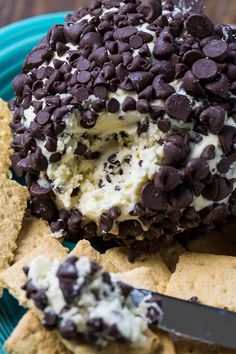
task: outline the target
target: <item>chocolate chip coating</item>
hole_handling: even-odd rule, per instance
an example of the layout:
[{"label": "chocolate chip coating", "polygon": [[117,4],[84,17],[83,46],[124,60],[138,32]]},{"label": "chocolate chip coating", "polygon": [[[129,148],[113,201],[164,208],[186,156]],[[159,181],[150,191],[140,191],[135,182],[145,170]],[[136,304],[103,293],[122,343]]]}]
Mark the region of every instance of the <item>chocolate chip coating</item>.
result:
[{"label": "chocolate chip coating", "polygon": [[159,191],[152,182],[149,182],[143,187],[141,193],[141,197],[142,201],[145,206],[145,207],[149,208],[153,210],[162,210],[166,208],[167,202],[165,194]]},{"label": "chocolate chip coating", "polygon": [[177,185],[181,183],[182,180],[181,179],[177,169],[174,168],[170,166],[163,166],[163,168],[162,166],[156,175],[155,174],[154,183],[156,188],[164,192],[168,192],[174,189]]},{"label": "chocolate chip coating", "polygon": [[11,146],[14,151],[12,158],[12,166],[18,176],[25,178],[31,196],[30,207],[34,215],[49,220],[53,232],[64,237],[71,237],[76,241],[82,238],[91,240],[98,236],[107,241],[113,239],[129,248],[129,258],[134,260],[142,251],[157,252],[159,247],[159,238],[171,238],[177,233],[204,226],[213,227],[209,223],[219,222],[229,214],[236,215],[236,199],[231,194],[236,188],[234,177],[236,169],[235,145],[236,141],[236,106],[234,100],[236,92],[236,58],[235,31],[228,26],[214,25],[208,17],[203,14],[200,1],[185,1],[185,5],[191,5],[192,13],[178,7],[180,1],[129,0],[122,2],[117,1],[95,0],[92,5],[67,16],[63,25],[55,25],[35,48],[28,54],[21,73],[12,81],[16,97],[8,104],[14,115],[10,126],[14,137]]},{"label": "chocolate chip coating", "polygon": [[223,60],[226,56],[228,47],[226,42],[222,40],[212,40],[205,45],[203,49],[204,54],[209,58],[219,61]]},{"label": "chocolate chip coating", "polygon": [[218,71],[217,66],[215,62],[209,59],[200,59],[194,63],[192,67],[192,71],[195,76],[200,80],[209,80],[213,79],[216,75]]},{"label": "chocolate chip coating", "polygon": [[176,94],[172,94],[166,101],[166,112],[172,117],[178,120],[186,121],[190,115],[191,111],[191,104],[188,98],[184,95]]},{"label": "chocolate chip coating", "polygon": [[188,19],[186,23],[186,27],[188,32],[189,33],[194,37],[200,38],[200,39],[205,37],[211,34],[213,27],[211,22],[209,18],[206,16],[205,15],[193,14]]}]

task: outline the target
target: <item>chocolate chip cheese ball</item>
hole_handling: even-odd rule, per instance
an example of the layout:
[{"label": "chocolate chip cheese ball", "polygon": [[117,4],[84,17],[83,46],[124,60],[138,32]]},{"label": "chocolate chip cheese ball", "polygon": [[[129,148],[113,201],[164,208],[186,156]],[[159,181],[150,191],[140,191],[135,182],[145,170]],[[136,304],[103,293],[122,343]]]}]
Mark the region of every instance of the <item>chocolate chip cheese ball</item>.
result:
[{"label": "chocolate chip cheese ball", "polygon": [[115,239],[135,252],[143,251],[156,252],[161,238],[170,239],[178,233],[196,228],[209,227],[230,215],[236,215],[236,153],[235,149],[236,135],[236,46],[235,31],[228,26],[213,24],[205,15],[182,10],[170,1],[144,0],[94,0],[90,8],[84,8],[66,18],[64,25],[55,25],[26,58],[22,74],[17,76],[12,83],[17,97],[9,104],[15,115],[11,127],[14,133],[12,165],[18,176],[25,177],[31,196],[32,213],[50,221],[55,237],[68,236],[90,239],[97,234],[106,240]]}]

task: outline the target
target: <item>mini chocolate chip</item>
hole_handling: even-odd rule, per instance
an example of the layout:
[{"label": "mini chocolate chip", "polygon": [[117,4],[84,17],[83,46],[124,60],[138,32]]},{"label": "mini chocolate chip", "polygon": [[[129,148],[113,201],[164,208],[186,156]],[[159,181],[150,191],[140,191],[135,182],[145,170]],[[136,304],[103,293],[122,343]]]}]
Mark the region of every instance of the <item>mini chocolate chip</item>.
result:
[{"label": "mini chocolate chip", "polygon": [[105,101],[100,99],[97,99],[92,102],[92,107],[95,112],[100,112],[106,107],[106,103]]},{"label": "mini chocolate chip", "polygon": [[154,76],[152,73],[148,72],[138,71],[134,71],[136,72],[130,72],[129,74],[129,78],[133,86],[133,88],[139,92],[146,88],[147,86],[151,84],[154,78]]},{"label": "mini chocolate chip", "polygon": [[30,155],[30,158],[29,167],[36,171],[44,171],[47,169],[48,163],[46,157],[42,154],[42,150],[38,147],[35,152]]},{"label": "mini chocolate chip", "polygon": [[161,132],[162,131],[164,133],[168,133],[166,132],[170,131],[171,127],[171,122],[167,119],[163,118],[159,118],[157,121],[157,125]]},{"label": "mini chocolate chip", "polygon": [[141,199],[144,206],[153,210],[160,211],[158,210],[163,210],[166,208],[167,204],[167,199],[165,194],[157,189],[154,184],[153,182],[149,182],[143,186],[141,192]]},{"label": "mini chocolate chip", "polygon": [[140,4],[139,5],[138,10],[144,17],[146,21],[151,23],[157,19],[162,13],[162,8],[161,1],[159,0],[141,0]]},{"label": "mini chocolate chip", "polygon": [[125,113],[126,112],[130,110],[135,110],[136,108],[136,102],[134,98],[129,96],[127,97],[126,97],[122,105],[122,109]]},{"label": "mini chocolate chip", "polygon": [[207,16],[198,14],[194,14],[189,16],[186,23],[186,27],[189,34],[190,34],[194,37],[202,39],[203,38],[211,34],[212,30],[213,30],[213,26],[210,20]]},{"label": "mini chocolate chip", "polygon": [[152,85],[155,93],[155,97],[157,98],[164,99],[168,98],[170,96],[175,93],[175,91],[174,87],[168,84],[164,75],[158,75],[153,81]]},{"label": "mini chocolate chip", "polygon": [[223,60],[227,54],[227,50],[228,48],[227,43],[223,40],[217,40],[213,39],[215,40],[210,41],[203,47],[203,51],[205,55],[209,58],[219,61]]},{"label": "mini chocolate chip", "polygon": [[46,149],[50,152],[55,152],[57,148],[57,140],[53,138],[49,137],[47,137],[47,141],[45,143],[45,145],[44,145]]},{"label": "mini chocolate chip", "polygon": [[136,105],[136,108],[138,112],[143,113],[148,113],[150,111],[151,107],[149,102],[148,101],[148,100],[143,99],[139,99]]},{"label": "mini chocolate chip", "polygon": [[133,47],[135,49],[137,49],[141,47],[143,43],[143,40],[141,36],[137,35],[134,35],[130,38],[129,42],[132,48]]},{"label": "mini chocolate chip", "polygon": [[77,212],[73,212],[73,214],[68,218],[67,222],[67,226],[68,230],[72,235],[77,234],[80,230],[80,224],[82,220],[82,216],[81,213],[76,211]]},{"label": "mini chocolate chip", "polygon": [[154,56],[157,58],[163,58],[168,57],[173,53],[175,52],[175,47],[174,38],[171,33],[168,32],[168,30],[164,30],[156,40],[153,51]]},{"label": "mini chocolate chip", "polygon": [[221,174],[225,174],[229,171],[230,167],[230,162],[227,158],[223,158],[218,164],[217,166],[218,170]]},{"label": "mini chocolate chip", "polygon": [[229,196],[233,189],[233,187],[232,182],[231,182],[225,178],[224,178],[219,175],[214,175],[213,178],[212,183],[207,184],[204,189],[202,193],[202,196],[207,199],[213,201],[220,201],[224,199],[228,196]]},{"label": "mini chocolate chip", "polygon": [[200,115],[199,119],[202,123],[206,124],[208,128],[211,133],[215,134],[219,133],[222,128],[223,128],[225,120],[225,110],[220,106],[213,106],[215,107],[210,107],[203,111]]},{"label": "mini chocolate chip", "polygon": [[51,331],[57,328],[57,326],[58,316],[56,314],[50,313],[46,313],[45,312],[44,317],[42,321],[43,326],[48,330]]},{"label": "mini chocolate chip", "polygon": [[216,80],[205,85],[205,89],[212,94],[225,100],[228,98],[229,94],[229,82],[227,78],[224,74],[220,74]]},{"label": "mini chocolate chip", "polygon": [[176,119],[179,120],[187,121],[188,117],[190,116],[191,110],[191,104],[189,100],[185,95],[178,94],[174,94],[169,97],[168,98],[165,103],[166,111],[171,117]]},{"label": "mini chocolate chip", "polygon": [[175,134],[168,136],[165,140],[163,165],[174,166],[174,167],[182,164],[185,159],[187,158],[190,148],[189,149],[189,144],[188,135]]},{"label": "mini chocolate chip", "polygon": [[51,163],[55,163],[61,160],[62,154],[63,153],[57,152],[53,153],[52,153],[49,159],[50,164]]},{"label": "mini chocolate chip", "polygon": [[202,152],[201,157],[202,158],[208,160],[214,159],[215,157],[215,146],[213,145],[210,145],[206,146]]},{"label": "mini chocolate chip", "polygon": [[136,220],[127,220],[119,223],[119,234],[123,239],[132,238],[130,239],[135,238],[143,234],[143,230],[141,224]]},{"label": "mini chocolate chip", "polygon": [[143,133],[147,132],[149,127],[149,123],[148,120],[144,120],[146,121],[139,121],[138,123],[138,127],[137,132],[139,136]]},{"label": "mini chocolate chip", "polygon": [[221,130],[219,133],[219,138],[224,151],[225,153],[229,152],[232,147],[232,146],[236,141],[236,128],[232,126],[225,125]]},{"label": "mini chocolate chip", "polygon": [[40,186],[37,182],[33,182],[30,187],[30,191],[31,195],[38,198],[43,200],[47,200],[51,198],[52,196],[52,191],[51,187],[44,187]]},{"label": "mini chocolate chip", "polygon": [[97,85],[94,89],[94,94],[97,98],[98,97],[103,100],[106,99],[107,95],[107,91],[106,87],[101,85]]},{"label": "mini chocolate chip", "polygon": [[33,300],[36,307],[41,310],[44,310],[45,308],[48,304],[48,300],[44,289],[39,289],[36,293],[31,295],[31,299]]},{"label": "mini chocolate chip", "polygon": [[103,233],[107,233],[112,229],[113,225],[113,218],[111,218],[111,216],[106,213],[103,213],[100,218],[99,225],[102,232]]},{"label": "mini chocolate chip", "polygon": [[59,266],[56,276],[57,274],[57,277],[69,278],[73,279],[77,279],[79,274],[75,265],[75,264],[78,260],[78,258],[76,257],[71,257],[73,256],[69,257]]},{"label": "mini chocolate chip", "polygon": [[192,202],[193,200],[193,196],[191,191],[189,188],[185,187],[186,186],[182,184],[178,186],[174,190],[170,192],[168,197],[169,203],[174,209],[180,209],[188,207]]},{"label": "mini chocolate chip", "polygon": [[178,170],[170,166],[162,166],[159,171],[155,174],[154,181],[155,187],[159,190],[164,192],[168,192],[172,190],[178,185],[182,183],[182,179],[180,177],[178,173]]},{"label": "mini chocolate chip", "polygon": [[69,319],[65,320],[67,321],[63,321],[63,323],[60,323],[59,331],[62,337],[66,339],[67,340],[74,340],[78,337],[77,328],[75,323]]},{"label": "mini chocolate chip", "polygon": [[194,158],[189,161],[186,166],[186,174],[194,180],[202,180],[206,178],[210,172],[209,169],[208,163],[204,160],[200,158]]},{"label": "mini chocolate chip", "polygon": [[91,111],[91,110],[87,110],[83,112],[82,115],[80,123],[83,128],[89,129],[93,128],[96,124],[97,118],[97,114]]},{"label": "mini chocolate chip", "polygon": [[112,207],[109,209],[109,214],[110,216],[113,220],[118,219],[121,214],[121,209],[118,207],[114,207],[116,206]]},{"label": "mini chocolate chip", "polygon": [[76,61],[76,66],[79,71],[85,71],[89,69],[91,64],[89,60],[82,58],[80,59],[78,59],[77,63]]},{"label": "mini chocolate chip", "polygon": [[77,78],[80,83],[84,84],[88,82],[89,82],[91,75],[88,71],[82,71],[78,74]]},{"label": "mini chocolate chip", "polygon": [[87,89],[84,87],[82,86],[78,88],[75,93],[75,97],[78,102],[82,102],[88,99],[89,98],[89,94]]},{"label": "mini chocolate chip", "polygon": [[31,206],[32,214],[38,216],[36,217],[41,217],[46,220],[48,220],[52,219],[55,214],[56,210],[54,203],[50,200],[43,200],[35,198],[33,198],[31,204]]},{"label": "mini chocolate chip", "polygon": [[25,74],[19,74],[13,79],[12,84],[14,90],[17,96],[21,96],[24,90],[26,82],[29,80],[28,76]]},{"label": "mini chocolate chip", "polygon": [[184,64],[189,68],[191,69],[193,64],[200,59],[204,58],[204,56],[201,51],[193,49],[188,51],[183,55],[182,60],[183,64]]},{"label": "mini chocolate chip", "polygon": [[127,40],[133,35],[137,33],[137,31],[136,27],[131,26],[127,26],[118,29],[114,31],[113,36],[114,40],[120,40],[122,41]]},{"label": "mini chocolate chip", "polygon": [[200,80],[212,80],[217,75],[218,69],[216,64],[213,60],[204,58],[206,59],[200,59],[195,62],[192,67],[192,71],[195,76]]},{"label": "mini chocolate chip", "polygon": [[87,146],[81,143],[78,143],[76,148],[74,152],[74,154],[80,156],[84,156],[87,151],[88,147],[87,149]]},{"label": "mini chocolate chip", "polygon": [[113,113],[117,113],[115,112],[119,111],[120,105],[119,101],[117,99],[113,98],[112,98],[108,101],[107,106],[107,108],[108,112]]},{"label": "mini chocolate chip", "polygon": [[210,208],[206,208],[201,212],[200,213],[201,219],[203,224],[211,224],[217,221],[219,223],[220,220],[225,218],[226,217],[228,213],[227,206],[223,204],[221,205],[214,206]]},{"label": "mini chocolate chip", "polygon": [[193,74],[191,71],[188,71],[184,76],[182,82],[182,86],[187,93],[192,95],[195,97],[204,96],[205,92],[199,81]]},{"label": "mini chocolate chip", "polygon": [[37,117],[36,115],[37,123],[41,125],[45,125],[47,122],[48,124],[48,122],[50,118],[50,114],[48,112],[44,111],[40,111],[37,115]]}]

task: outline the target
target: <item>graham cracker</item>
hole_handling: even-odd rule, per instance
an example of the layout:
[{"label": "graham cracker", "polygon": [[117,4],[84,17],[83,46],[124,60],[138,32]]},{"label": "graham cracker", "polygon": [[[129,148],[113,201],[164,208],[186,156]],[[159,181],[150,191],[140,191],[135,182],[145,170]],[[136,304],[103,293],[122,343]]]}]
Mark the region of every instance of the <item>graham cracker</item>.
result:
[{"label": "graham cracker", "polygon": [[58,338],[55,332],[50,332],[45,330],[42,326],[39,319],[35,315],[32,311],[28,311],[23,317],[4,345],[5,349],[11,354],[71,354],[64,346]]},{"label": "graham cracker", "polygon": [[94,249],[91,245],[89,241],[85,240],[80,240],[75,247],[69,254],[77,257],[86,256],[90,258],[93,261],[99,264],[103,267],[105,268],[103,269],[107,271],[109,270],[110,272],[110,267],[106,268],[103,261],[103,255]]},{"label": "graham cracker", "polygon": [[20,287],[25,283],[26,279],[25,275],[23,271],[23,267],[29,265],[32,259],[39,255],[43,255],[51,259],[57,259],[62,260],[67,256],[68,250],[59,243],[58,240],[48,237],[48,239],[37,248],[27,254],[17,262],[7,269],[0,274],[0,285],[8,289],[11,294],[17,299],[22,306],[28,307],[30,302],[25,298],[25,292]]},{"label": "graham cracker", "polygon": [[11,174],[9,168],[11,164],[10,155],[11,157],[12,150],[10,146],[10,145],[12,138],[12,134],[9,125],[12,119],[12,113],[8,108],[7,103],[0,99],[0,173],[3,173],[10,177]]},{"label": "graham cracker", "polygon": [[207,253],[221,255],[236,256],[236,222],[230,222],[221,226],[220,226],[215,230],[211,232],[202,234],[198,237],[188,242],[186,246],[187,250],[191,252],[203,253]]},{"label": "graham cracker", "polygon": [[42,246],[44,243],[48,242],[49,238],[53,237],[47,221],[33,217],[25,217],[23,221],[22,227],[19,234],[17,238],[17,248],[15,252],[14,260],[13,261],[14,263],[18,261],[26,255],[35,249]]},{"label": "graham cracker", "polygon": [[216,255],[192,253],[186,253],[181,256],[175,272],[171,277],[170,281],[167,287],[166,294],[187,300],[194,296],[198,297],[200,303],[221,308],[224,308],[232,311],[236,311],[236,299],[235,295],[236,291],[236,257]]},{"label": "graham cracker", "polygon": [[160,348],[158,352],[158,354],[176,354],[176,353],[175,349],[174,344],[168,333],[162,331],[158,331],[158,334],[160,338],[161,343]]},{"label": "graham cracker", "polygon": [[119,272],[123,272],[137,268],[142,267],[149,268],[156,285],[156,291],[160,293],[164,293],[167,285],[169,281],[171,273],[170,272],[166,265],[163,261],[159,254],[151,254],[153,255],[144,254],[137,259],[132,263],[129,262],[127,256],[127,250],[122,247],[118,248],[114,248],[109,250],[105,253],[105,260],[108,264],[112,264]]},{"label": "graham cracker", "polygon": [[16,182],[9,179],[4,174],[0,174],[0,188],[1,192],[0,199],[0,271],[6,269],[12,261],[14,256],[14,251],[16,248],[16,240],[22,224],[22,222],[26,207],[28,198],[28,192],[26,188],[21,186]]},{"label": "graham cracker", "polygon": [[[21,286],[25,281],[25,277],[22,270],[22,266],[29,264],[33,257],[39,254],[43,254],[51,258],[57,258],[61,259],[65,257],[65,249],[55,239],[49,238],[47,243],[41,245],[39,249],[36,249],[28,255],[18,261],[1,275],[0,279],[2,283],[18,300],[22,305],[31,308],[35,310],[33,303],[25,298],[25,293],[21,290]],[[159,350],[163,350],[164,346],[163,344],[161,348],[159,335],[148,330],[148,341],[144,348],[133,348],[129,346],[120,344],[111,344],[105,348],[99,348],[83,343],[78,346],[74,346],[73,342],[67,341],[61,338],[60,339],[71,352],[78,354],[106,354],[111,353],[116,354],[120,353],[125,354],[160,354],[165,352]],[[124,273],[119,273],[120,278],[134,285],[144,286],[144,279],[145,281],[145,285],[151,289],[155,289],[156,286],[153,274],[147,267],[142,267],[142,269],[136,268]],[[90,256],[93,260],[97,260],[101,255],[93,249],[87,241],[80,241],[76,248],[70,253],[77,256],[85,255]],[[42,331],[46,332],[38,321],[37,330],[40,336],[43,336]],[[106,256],[106,254],[102,256],[104,264],[109,264],[110,255]],[[16,329],[7,343],[11,342],[15,340],[15,332],[17,333],[17,329]],[[58,246],[62,247],[63,252],[58,252]],[[116,256],[116,251],[113,255],[113,260]],[[23,354],[23,352],[18,351],[17,354]],[[140,283],[137,283],[137,279],[140,279]],[[54,243],[53,247],[48,245]],[[109,266],[106,271],[110,271]],[[56,247],[57,252],[54,251]],[[36,311],[37,315],[40,314]]]}]

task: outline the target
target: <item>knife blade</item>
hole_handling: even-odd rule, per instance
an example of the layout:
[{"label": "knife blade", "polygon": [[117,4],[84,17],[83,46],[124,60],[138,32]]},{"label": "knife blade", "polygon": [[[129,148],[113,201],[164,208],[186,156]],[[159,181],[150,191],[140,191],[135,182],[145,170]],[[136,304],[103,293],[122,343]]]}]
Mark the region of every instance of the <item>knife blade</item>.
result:
[{"label": "knife blade", "polygon": [[143,298],[148,295],[157,296],[161,299],[159,304],[163,313],[162,313],[160,321],[157,328],[163,330],[178,336],[185,337],[186,339],[199,341],[203,343],[222,347],[232,349],[236,349],[236,313],[225,310],[183,300],[168,296],[155,293],[141,289],[135,289],[132,295],[137,304]]}]

